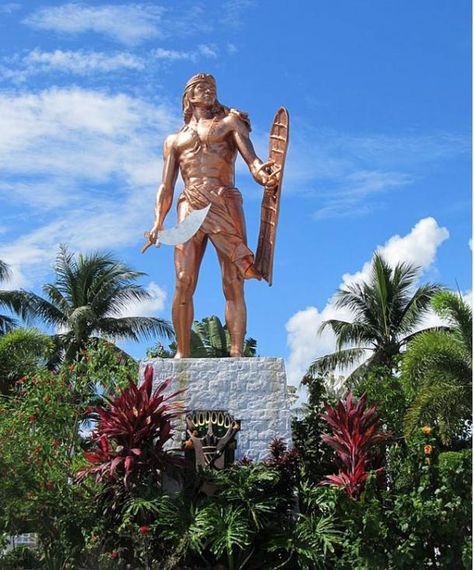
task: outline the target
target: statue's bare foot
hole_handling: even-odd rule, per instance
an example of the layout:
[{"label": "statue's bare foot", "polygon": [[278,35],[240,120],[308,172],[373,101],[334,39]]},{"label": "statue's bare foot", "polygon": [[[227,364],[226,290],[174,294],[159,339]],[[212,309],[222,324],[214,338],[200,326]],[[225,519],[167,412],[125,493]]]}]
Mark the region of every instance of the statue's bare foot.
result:
[{"label": "statue's bare foot", "polygon": [[178,353],[177,351],[174,357],[174,359],[179,359],[188,357],[182,353],[178,351]]},{"label": "statue's bare foot", "polygon": [[242,354],[240,350],[233,350],[231,349],[230,353],[230,357],[237,358],[243,357],[242,356]]},{"label": "statue's bare foot", "polygon": [[251,264],[246,270],[244,275],[244,279],[253,279],[261,280],[262,276],[260,272],[258,271],[257,270],[253,264]]}]

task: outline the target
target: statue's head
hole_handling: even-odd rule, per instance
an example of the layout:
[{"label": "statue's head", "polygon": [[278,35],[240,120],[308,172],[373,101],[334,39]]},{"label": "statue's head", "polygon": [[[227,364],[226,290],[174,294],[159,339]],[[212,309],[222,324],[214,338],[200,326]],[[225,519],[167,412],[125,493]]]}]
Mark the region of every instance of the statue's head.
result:
[{"label": "statue's head", "polygon": [[213,108],[216,114],[223,111],[224,107],[219,103],[216,97],[216,83],[214,77],[209,74],[205,74],[201,73],[194,76],[189,79],[185,86],[182,102],[184,122],[189,123],[195,106],[199,105]]}]

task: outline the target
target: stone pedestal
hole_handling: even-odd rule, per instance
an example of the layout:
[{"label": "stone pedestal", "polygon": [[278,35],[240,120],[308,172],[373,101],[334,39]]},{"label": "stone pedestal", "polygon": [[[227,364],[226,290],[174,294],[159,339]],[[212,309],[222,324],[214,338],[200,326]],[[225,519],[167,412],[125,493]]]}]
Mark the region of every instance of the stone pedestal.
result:
[{"label": "stone pedestal", "polygon": [[[154,384],[169,378],[173,379],[169,391],[185,390],[180,398],[183,402],[185,411],[204,410],[222,410],[228,412],[241,422],[241,430],[237,437],[236,459],[247,457],[260,462],[268,455],[268,447],[274,437],[283,437],[290,446],[291,440],[290,417],[287,390],[286,376],[283,359],[279,358],[257,357],[253,358],[163,359],[157,358],[143,361],[140,366],[141,379],[146,365],[151,364],[154,370]],[[184,430],[184,422],[175,428],[177,440],[181,441]]]}]

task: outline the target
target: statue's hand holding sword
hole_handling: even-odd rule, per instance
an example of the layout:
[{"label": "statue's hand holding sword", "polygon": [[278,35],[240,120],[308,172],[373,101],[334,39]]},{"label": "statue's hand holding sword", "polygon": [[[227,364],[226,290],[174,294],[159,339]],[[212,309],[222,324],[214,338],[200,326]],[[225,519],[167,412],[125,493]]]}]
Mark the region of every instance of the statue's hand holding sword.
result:
[{"label": "statue's hand holding sword", "polygon": [[173,245],[178,245],[187,241],[198,231],[205,219],[211,206],[210,204],[202,209],[193,211],[179,223],[173,227],[166,229],[153,228],[150,232],[145,232],[144,236],[147,240],[141,249],[141,254],[154,244],[158,248],[160,244]]}]

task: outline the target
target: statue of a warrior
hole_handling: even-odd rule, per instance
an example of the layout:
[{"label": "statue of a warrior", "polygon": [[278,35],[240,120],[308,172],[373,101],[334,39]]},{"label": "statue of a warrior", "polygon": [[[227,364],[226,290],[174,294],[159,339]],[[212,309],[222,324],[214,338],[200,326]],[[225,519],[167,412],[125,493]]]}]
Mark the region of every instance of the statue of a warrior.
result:
[{"label": "statue of a warrior", "polygon": [[[164,161],[162,181],[157,193],[154,225],[147,235],[149,244],[159,242],[165,218],[172,205],[175,182],[180,172],[185,187],[177,200],[178,224],[197,211],[205,211],[205,217],[197,231],[186,242],[175,245],[176,288],[173,302],[172,317],[177,339],[177,357],[188,357],[190,353],[190,335],[194,315],[193,298],[201,262],[208,240],[216,249],[222,273],[223,290],[226,301],[225,317],[231,340],[231,356],[241,356],[246,330],[246,307],[244,297],[244,280],[253,278],[269,280],[265,270],[260,268],[247,244],[246,231],[241,194],[235,186],[234,166],[237,152],[242,156],[255,180],[264,187],[270,201],[276,202],[281,179],[282,170],[273,159],[264,163],[256,154],[249,136],[251,129],[247,114],[224,106],[216,99],[216,80],[209,74],[198,74],[187,82],[182,100],[184,124],[180,131],[167,137],[164,144]],[[263,251],[273,247],[268,238],[263,238]],[[268,250],[262,257],[269,260]],[[262,221],[264,216],[262,202]]]}]

